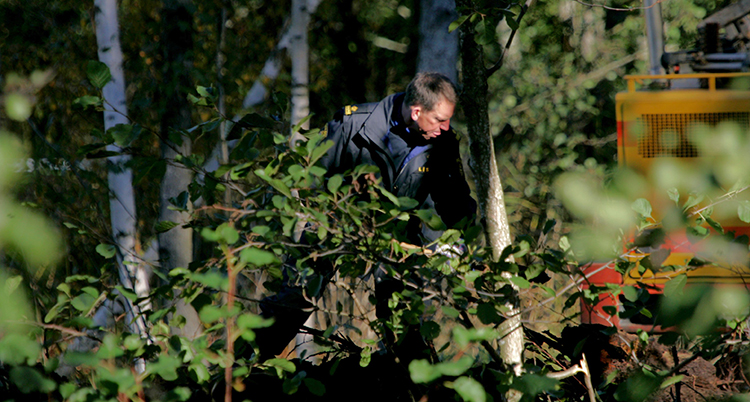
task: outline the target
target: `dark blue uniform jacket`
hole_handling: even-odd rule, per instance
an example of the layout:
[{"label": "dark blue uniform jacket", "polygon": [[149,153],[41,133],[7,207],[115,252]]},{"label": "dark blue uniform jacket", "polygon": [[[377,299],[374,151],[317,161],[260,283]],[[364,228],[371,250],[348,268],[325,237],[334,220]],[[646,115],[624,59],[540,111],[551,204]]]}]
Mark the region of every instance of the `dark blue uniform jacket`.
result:
[{"label": "dark blue uniform jacket", "polygon": [[[361,164],[378,166],[383,187],[398,197],[410,197],[419,202],[418,209],[433,209],[449,228],[466,217],[473,218],[477,205],[470,195],[470,189],[464,177],[459,152],[459,140],[452,130],[444,131],[436,138],[426,141],[417,133],[407,131],[400,113],[404,93],[399,93],[387,97],[380,102],[349,106],[337,112],[327,126],[327,138],[335,144],[321,160],[329,175],[345,172]],[[431,230],[422,224],[420,241],[425,244],[435,240],[443,233]]]}]

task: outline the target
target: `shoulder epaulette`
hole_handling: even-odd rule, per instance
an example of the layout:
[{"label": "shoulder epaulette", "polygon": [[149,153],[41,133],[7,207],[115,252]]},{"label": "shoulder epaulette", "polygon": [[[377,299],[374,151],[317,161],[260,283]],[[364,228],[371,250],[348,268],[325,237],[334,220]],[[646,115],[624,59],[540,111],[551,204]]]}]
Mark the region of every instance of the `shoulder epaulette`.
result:
[{"label": "shoulder epaulette", "polygon": [[356,105],[348,105],[344,107],[344,114],[347,115],[351,115],[353,111],[354,112],[358,110],[358,106]]},{"label": "shoulder epaulette", "polygon": [[362,114],[371,113],[372,111],[378,103],[366,103],[364,104],[352,105],[348,105],[343,108],[345,116],[349,116],[353,114]]}]

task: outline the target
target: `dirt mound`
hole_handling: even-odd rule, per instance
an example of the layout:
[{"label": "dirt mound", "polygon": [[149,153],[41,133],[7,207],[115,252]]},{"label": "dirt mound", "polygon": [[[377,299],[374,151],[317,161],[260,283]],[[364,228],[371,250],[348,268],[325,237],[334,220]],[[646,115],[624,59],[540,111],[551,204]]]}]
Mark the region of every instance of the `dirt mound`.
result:
[{"label": "dirt mound", "polygon": [[[584,353],[589,364],[594,384],[610,383],[615,384],[631,381],[630,387],[649,386],[656,390],[647,399],[654,402],[678,401],[683,402],[720,400],[741,392],[747,392],[748,384],[744,377],[739,356],[727,357],[713,363],[692,353],[659,343],[651,337],[649,343],[642,342],[637,335],[598,325],[583,325],[576,327],[569,327],[564,330],[560,339],[563,351],[575,361]],[[660,390],[662,383],[660,379],[633,380],[634,376],[648,377],[645,370],[672,378],[676,382]]]}]

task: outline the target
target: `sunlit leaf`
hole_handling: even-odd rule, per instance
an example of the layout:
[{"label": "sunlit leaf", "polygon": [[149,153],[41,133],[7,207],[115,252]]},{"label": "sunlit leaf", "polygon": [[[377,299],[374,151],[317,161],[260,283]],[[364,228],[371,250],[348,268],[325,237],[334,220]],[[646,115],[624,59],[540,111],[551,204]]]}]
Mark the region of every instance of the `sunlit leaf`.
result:
[{"label": "sunlit leaf", "polygon": [[643,198],[639,198],[631,205],[632,209],[643,217],[647,217],[648,218],[652,217],[652,209],[651,205],[649,201]]},{"label": "sunlit leaf", "polygon": [[28,97],[18,93],[10,93],[5,96],[5,110],[8,117],[13,120],[20,121],[24,121],[31,116],[33,107],[31,102]]},{"label": "sunlit leaf", "polygon": [[449,32],[452,32],[463,24],[470,16],[468,15],[461,15],[457,20],[450,23],[449,28]]},{"label": "sunlit leaf", "polygon": [[278,263],[279,261],[275,254],[271,252],[254,247],[252,247],[243,249],[240,253],[240,260],[246,263],[252,264],[256,266],[264,266]]},{"label": "sunlit leaf", "polygon": [[487,397],[483,386],[477,381],[470,377],[460,377],[453,382],[453,387],[463,400],[469,402],[485,402]]},{"label": "sunlit leaf", "polygon": [[155,224],[154,229],[156,233],[163,233],[168,231],[175,227],[179,226],[179,224],[174,222],[168,221],[160,221]]},{"label": "sunlit leaf", "polygon": [[116,253],[116,249],[114,245],[101,243],[103,244],[101,244],[97,245],[95,249],[100,255],[107,259],[114,257]]}]

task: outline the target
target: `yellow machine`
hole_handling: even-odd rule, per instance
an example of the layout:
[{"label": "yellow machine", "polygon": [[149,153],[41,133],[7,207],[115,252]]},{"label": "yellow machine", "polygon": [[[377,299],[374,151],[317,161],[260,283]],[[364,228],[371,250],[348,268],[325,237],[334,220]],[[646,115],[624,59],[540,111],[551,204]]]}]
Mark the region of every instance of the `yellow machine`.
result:
[{"label": "yellow machine", "polygon": [[[618,128],[618,163],[647,176],[655,161],[665,158],[672,158],[688,164],[701,157],[699,149],[692,138],[698,126],[713,127],[723,122],[732,122],[745,131],[750,131],[750,90],[717,89],[717,79],[723,82],[740,77],[750,77],[750,73],[700,73],[692,74],[627,76],[628,91],[616,94],[616,112]],[[642,283],[658,286],[678,274],[687,273],[689,283],[750,283],[750,271],[745,265],[727,264],[708,265],[690,270],[662,271],[657,273],[647,270],[640,276],[636,269],[622,279],[624,284]],[[668,234],[661,248],[665,257],[661,266],[684,266],[693,258],[699,255],[707,245],[688,241],[685,232]],[[750,226],[736,218],[728,222],[723,222],[728,230],[734,231],[737,235],[750,233]],[[668,89],[648,90],[636,90],[636,83],[655,79]],[[692,81],[693,88],[683,89],[673,89],[679,80]],[[656,221],[660,220],[662,213],[658,200],[652,199]],[[629,257],[636,261],[654,250],[647,250],[643,252],[632,252]]]}]

